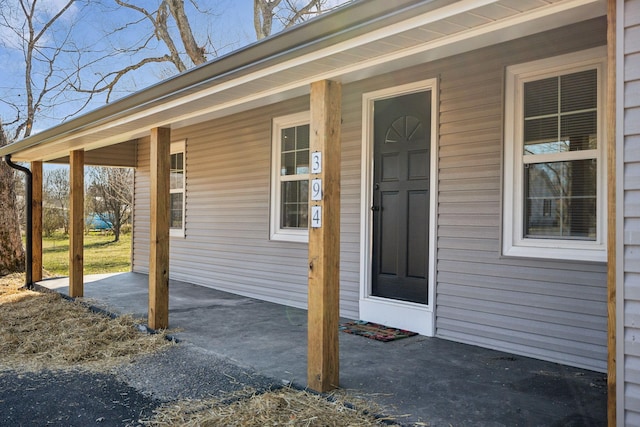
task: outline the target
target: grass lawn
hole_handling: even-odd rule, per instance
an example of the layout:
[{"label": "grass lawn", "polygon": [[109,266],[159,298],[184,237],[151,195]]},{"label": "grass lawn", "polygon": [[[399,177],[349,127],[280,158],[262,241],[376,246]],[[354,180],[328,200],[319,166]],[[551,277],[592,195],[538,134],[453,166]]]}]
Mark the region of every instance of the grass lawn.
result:
[{"label": "grass lawn", "polygon": [[[113,235],[96,232],[91,232],[84,235],[84,274],[90,274],[120,272],[130,271],[131,265],[131,234],[121,234],[119,242],[113,242]],[[50,237],[43,236],[43,263],[44,269],[54,276],[69,276],[69,237],[61,234],[56,234]]]}]

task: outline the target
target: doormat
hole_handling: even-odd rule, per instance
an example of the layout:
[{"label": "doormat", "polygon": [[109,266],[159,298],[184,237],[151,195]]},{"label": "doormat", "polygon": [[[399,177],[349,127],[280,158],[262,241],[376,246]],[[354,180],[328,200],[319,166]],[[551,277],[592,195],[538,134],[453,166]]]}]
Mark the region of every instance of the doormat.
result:
[{"label": "doormat", "polygon": [[417,333],[405,330],[389,327],[374,323],[362,321],[353,321],[340,324],[340,331],[351,334],[358,335],[371,339],[384,342],[387,342],[418,335]]}]

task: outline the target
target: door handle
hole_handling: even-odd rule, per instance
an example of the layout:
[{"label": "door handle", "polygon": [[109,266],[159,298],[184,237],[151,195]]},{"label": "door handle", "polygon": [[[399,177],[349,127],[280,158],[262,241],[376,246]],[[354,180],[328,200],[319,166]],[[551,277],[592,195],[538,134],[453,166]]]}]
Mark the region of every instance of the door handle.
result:
[{"label": "door handle", "polygon": [[376,211],[380,211],[381,210],[379,206],[371,206],[371,211],[376,212]]}]

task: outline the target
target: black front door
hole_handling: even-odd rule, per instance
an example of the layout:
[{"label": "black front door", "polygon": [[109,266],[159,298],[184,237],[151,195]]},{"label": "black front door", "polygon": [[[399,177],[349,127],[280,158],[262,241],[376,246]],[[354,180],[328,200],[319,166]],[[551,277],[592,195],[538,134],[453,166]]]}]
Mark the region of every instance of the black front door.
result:
[{"label": "black front door", "polygon": [[372,295],[387,298],[428,304],[429,238],[430,165],[431,105],[431,91],[426,91],[375,101],[374,107],[373,230]]}]

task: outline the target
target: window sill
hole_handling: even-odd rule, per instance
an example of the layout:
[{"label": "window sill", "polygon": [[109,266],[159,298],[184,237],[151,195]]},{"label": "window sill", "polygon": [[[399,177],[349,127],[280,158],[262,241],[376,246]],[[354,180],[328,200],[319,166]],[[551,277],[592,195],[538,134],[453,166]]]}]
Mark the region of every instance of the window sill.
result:
[{"label": "window sill", "polygon": [[571,261],[594,262],[607,262],[607,257],[606,246],[595,244],[589,246],[579,247],[563,247],[559,245],[555,247],[549,245],[545,246],[536,246],[532,245],[504,245],[503,250],[503,256],[508,257],[515,257]]},{"label": "window sill", "polygon": [[185,238],[185,233],[183,229],[170,229],[170,234],[169,232],[170,237]]},{"label": "window sill", "polygon": [[308,230],[298,231],[293,230],[287,231],[282,230],[271,234],[270,240],[275,241],[291,242],[308,243]]}]

